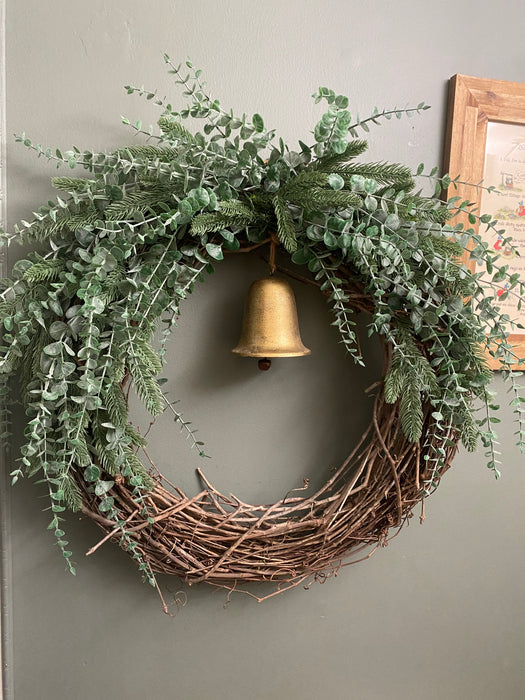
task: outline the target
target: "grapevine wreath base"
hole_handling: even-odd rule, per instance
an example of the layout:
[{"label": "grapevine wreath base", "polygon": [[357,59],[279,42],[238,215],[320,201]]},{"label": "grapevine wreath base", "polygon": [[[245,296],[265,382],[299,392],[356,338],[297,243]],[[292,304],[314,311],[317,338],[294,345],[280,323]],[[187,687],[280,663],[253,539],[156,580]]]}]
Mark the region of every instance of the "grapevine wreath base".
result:
[{"label": "grapevine wreath base", "polygon": [[[394,536],[412,515],[415,505],[422,503],[421,521],[424,517],[423,482],[429,480],[423,465],[440,449],[444,450],[439,473],[433,473],[434,485],[449,467],[457,449],[458,440],[448,432],[439,435],[429,403],[424,408],[422,439],[409,442],[401,429],[398,404],[385,402],[382,379],[369,388],[376,393],[371,423],[345,461],[315,494],[301,498],[294,489],[274,504],[250,504],[220,492],[197,470],[204,487],[196,496],[189,497],[170,482],[152,465],[154,484],[147,496],[148,521],[142,517],[124,479],[116,479],[112,494],[126,524],[126,532],[135,539],[151,572],[173,574],[189,584],[204,582],[228,589],[246,593],[260,601],[312,579],[323,580],[345,566],[367,558]],[[112,537],[118,538],[120,528],[99,513],[97,498],[80,477],[78,484],[83,494],[82,513],[96,522],[107,534],[88,554]],[[273,582],[277,584],[271,593],[261,597],[239,586],[255,582]],[[349,295],[356,311],[370,311],[371,303],[362,290],[354,289]],[[392,349],[386,342],[383,346],[384,372],[391,365]],[[166,613],[168,608],[157,585]]]},{"label": "grapevine wreath base", "polygon": [[[189,584],[204,582],[236,591],[240,584],[254,582],[279,582],[274,593],[256,598],[260,601],[314,577],[319,580],[337,572],[341,567],[367,558],[380,546],[386,544],[392,528],[399,528],[411,517],[414,507],[421,501],[422,461],[430,446],[423,443],[409,443],[399,428],[398,413],[385,403],[380,389],[375,402],[372,422],[354,450],[324,486],[311,497],[286,496],[272,505],[254,505],[243,502],[233,495],[226,496],[214,488],[199,470],[206,487],[191,499],[159,473],[147,500],[155,521],[152,525],[140,517],[129,491],[123,482],[114,487],[115,502],[126,517],[127,530],[137,541],[145,559],[154,573],[174,574]],[[119,529],[98,512],[96,499],[84,489],[82,513],[95,521],[110,536],[118,536]],[[456,451],[456,443],[446,439],[446,454],[441,473],[448,469]],[[375,545],[365,556],[349,561],[344,559],[365,549]],[[425,427],[432,419],[428,408],[425,413]]]}]

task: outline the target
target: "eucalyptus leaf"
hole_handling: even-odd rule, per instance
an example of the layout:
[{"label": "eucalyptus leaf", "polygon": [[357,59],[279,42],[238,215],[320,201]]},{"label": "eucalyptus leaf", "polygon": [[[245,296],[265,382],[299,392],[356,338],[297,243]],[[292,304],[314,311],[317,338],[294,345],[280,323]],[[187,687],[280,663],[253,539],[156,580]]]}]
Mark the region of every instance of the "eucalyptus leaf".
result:
[{"label": "eucalyptus leaf", "polygon": [[343,188],[345,183],[343,178],[338,174],[331,173],[328,177],[328,182],[331,188],[335,190],[339,190]]},{"label": "eucalyptus leaf", "polygon": [[61,355],[63,347],[62,343],[58,342],[54,342],[45,346],[42,351],[47,355],[51,357],[55,357]]},{"label": "eucalyptus leaf", "polygon": [[220,245],[209,243],[205,245],[207,253],[214,259],[217,260],[222,260],[224,256],[223,255],[222,248]]},{"label": "eucalyptus leaf", "polygon": [[100,468],[94,465],[91,465],[84,470],[84,479],[88,482],[94,482],[99,480],[101,473]]},{"label": "eucalyptus leaf", "polygon": [[264,122],[262,118],[259,114],[254,114],[252,118],[252,122],[256,132],[263,132],[264,130]]},{"label": "eucalyptus leaf", "polygon": [[98,496],[102,496],[108,492],[114,486],[115,482],[111,480],[109,481],[98,480],[95,486],[95,494]]}]

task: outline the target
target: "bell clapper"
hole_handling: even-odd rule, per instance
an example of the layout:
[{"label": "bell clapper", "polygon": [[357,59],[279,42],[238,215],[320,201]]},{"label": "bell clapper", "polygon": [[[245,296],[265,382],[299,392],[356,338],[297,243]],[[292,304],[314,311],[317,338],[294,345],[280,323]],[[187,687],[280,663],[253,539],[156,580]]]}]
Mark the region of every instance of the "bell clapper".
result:
[{"label": "bell clapper", "polygon": [[258,366],[259,370],[264,371],[266,371],[270,369],[271,365],[271,360],[268,358],[260,358],[258,362]]}]

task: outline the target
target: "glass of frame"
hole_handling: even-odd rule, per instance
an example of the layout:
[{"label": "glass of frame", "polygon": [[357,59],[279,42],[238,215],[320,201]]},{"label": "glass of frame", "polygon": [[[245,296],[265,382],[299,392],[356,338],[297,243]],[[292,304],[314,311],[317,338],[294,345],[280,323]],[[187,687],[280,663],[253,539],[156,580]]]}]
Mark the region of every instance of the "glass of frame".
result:
[{"label": "glass of frame", "polygon": [[[516,255],[515,250],[502,246],[501,238],[494,231],[478,232],[490,246],[501,252],[510,274],[519,271],[521,279],[525,281],[525,84],[496,80],[490,80],[457,74],[450,79],[447,126],[444,159],[444,169],[453,179],[457,177],[464,183],[483,183],[484,187],[494,187],[491,192],[478,188],[465,184],[450,187],[446,196],[460,196],[463,200],[476,201],[480,212],[490,214],[513,239],[513,244],[521,255]],[[506,296],[503,284],[495,293],[502,297],[501,306],[503,312],[525,326],[525,303],[518,309],[518,297],[514,294]],[[525,330],[514,329],[509,339],[519,357],[525,357]],[[499,362],[488,355],[488,362],[492,369],[499,369]],[[464,225],[472,226],[464,214]]]}]

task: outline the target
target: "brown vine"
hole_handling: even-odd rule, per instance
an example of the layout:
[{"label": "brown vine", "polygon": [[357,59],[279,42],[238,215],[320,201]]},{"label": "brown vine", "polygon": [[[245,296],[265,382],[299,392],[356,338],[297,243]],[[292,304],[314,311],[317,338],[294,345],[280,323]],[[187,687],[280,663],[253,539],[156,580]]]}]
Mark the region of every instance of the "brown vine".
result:
[{"label": "brown vine", "polygon": [[[422,439],[418,442],[409,442],[401,430],[397,404],[385,403],[382,379],[370,388],[376,392],[371,423],[342,465],[313,496],[300,496],[294,491],[272,504],[248,504],[234,496],[221,493],[197,470],[204,488],[196,495],[189,497],[164,477],[149,459],[154,488],[145,497],[151,521],[141,517],[124,478],[117,478],[111,493],[126,525],[126,531],[136,542],[152,573],[176,575],[189,585],[204,582],[226,588],[231,592],[241,590],[260,601],[312,579],[323,580],[345,566],[367,558],[401,529],[422,499],[421,483],[426,479],[425,466],[439,448],[445,451],[439,477],[448,469],[457,449],[457,437],[440,433],[434,422],[430,405],[425,406]],[[113,537],[119,539],[121,530],[99,512],[97,497],[89,491],[80,476],[78,482],[83,494],[82,512],[102,528],[107,535],[88,554]],[[359,310],[371,310],[371,301],[360,288],[349,281],[350,304]],[[275,582],[277,587],[270,593],[259,596],[239,586],[257,582]],[[391,347],[384,344],[384,374],[391,360]]]}]

